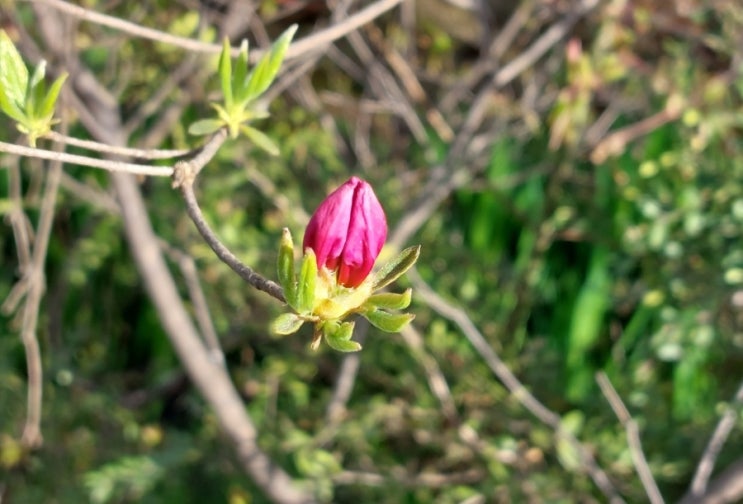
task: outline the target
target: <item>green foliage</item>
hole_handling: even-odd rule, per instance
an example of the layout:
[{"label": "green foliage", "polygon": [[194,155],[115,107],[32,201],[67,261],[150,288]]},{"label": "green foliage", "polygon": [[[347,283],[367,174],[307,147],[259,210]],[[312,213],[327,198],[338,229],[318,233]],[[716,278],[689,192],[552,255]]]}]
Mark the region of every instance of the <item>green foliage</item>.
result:
[{"label": "green foliage", "polygon": [[272,155],[279,154],[278,146],[265,134],[247,124],[252,121],[269,117],[268,113],[257,108],[255,102],[275,80],[289,45],[297,29],[297,25],[291,25],[276,41],[250,72],[248,72],[248,41],[243,41],[233,70],[230,44],[228,38],[224,39],[218,65],[218,72],[223,99],[223,104],[211,104],[217,113],[218,119],[203,119],[195,122],[188,128],[191,135],[206,135],[212,133],[225,126],[233,139],[241,132],[257,146]]},{"label": "green foliage", "polygon": [[56,122],[53,118],[57,99],[67,77],[66,73],[61,74],[47,90],[45,80],[46,62],[42,59],[34,70],[30,79],[25,64],[10,38],[5,31],[0,30],[0,109],[17,123],[18,130],[26,135],[30,144],[34,146],[38,138],[48,133]]},{"label": "green foliage", "polygon": [[[473,140],[474,158],[445,165],[447,170],[471,169],[469,178],[432,214],[411,242],[422,244],[417,269],[435,292],[463,309],[500,357],[536,397],[560,416],[562,428],[582,439],[629,503],[646,501],[622,428],[592,379],[596,370],[605,371],[637,423],[650,467],[668,502],[683,495],[704,446],[741,379],[743,354],[739,300],[743,276],[743,141],[743,81],[730,67],[739,51],[740,7],[734,2],[711,5],[692,0],[683,10],[667,4],[638,7],[630,18],[616,15],[617,2],[601,3],[569,38],[582,41],[578,60],[562,63],[561,44],[512,84],[498,89]],[[403,323],[412,298],[403,277],[403,293],[375,292],[368,301],[376,326],[359,319],[332,323],[319,336],[329,347],[308,353],[307,340],[318,336],[272,299],[245,286],[197,236],[178,196],[166,183],[142,182],[154,228],[168,246],[193,257],[233,380],[257,426],[261,447],[323,502],[600,502],[606,500],[584,472],[576,449],[529,414],[495,377],[457,325],[430,309],[417,294],[412,311],[419,346],[409,336],[383,333],[391,318]],[[32,453],[18,444],[25,414],[26,374],[17,311],[0,318],[0,488],[15,502],[268,502],[244,474],[212,413],[187,382],[129,255],[119,216],[92,204],[88,194],[110,197],[107,175],[67,166],[65,175],[86,186],[65,186],[60,196],[45,269],[47,284],[38,331],[44,362],[44,448]],[[261,132],[282,147],[275,157],[244,129],[247,141],[227,143],[199,180],[198,197],[206,218],[230,250],[267,277],[276,271],[291,306],[299,306],[300,266],[282,239],[285,226],[299,237],[308,215],[335,182],[359,172],[373,184],[394,229],[420,194],[433,169],[447,162],[450,144],[432,130],[427,112],[439,110],[454,129],[469,111],[469,98],[448,109],[438,102],[477,68],[476,49],[462,46],[441,27],[418,27],[414,41],[393,16],[378,22],[386,55],[415,53],[408,63],[426,87],[428,101],[415,107],[429,137],[413,136],[397,114],[369,112],[372,73],[362,71],[363,82],[325,57],[313,69],[311,83],[321,101],[317,112],[277,99]],[[184,58],[183,50],[82,23],[75,39],[82,61],[118,96],[125,119],[144,113],[148,120],[133,133],[132,144],[147,137],[162,116],[140,109]],[[112,7],[114,15],[211,41],[213,27],[195,34],[194,15],[164,1],[144,7],[125,2]],[[649,130],[595,164],[589,156],[601,134],[636,125],[681,99],[678,118]],[[29,72],[4,41],[0,79],[25,79],[25,85],[3,83],[5,111],[24,110],[29,83],[42,81],[43,67]],[[161,146],[185,148],[187,126],[196,120],[205,84],[195,72],[178,87],[178,101],[187,90],[193,99]],[[219,87],[228,86],[233,106],[248,95],[248,47],[235,58],[218,62]],[[355,351],[364,327],[367,333],[349,400],[336,416],[327,411],[337,392],[345,351]],[[9,293],[21,274],[12,228],[7,225],[1,241],[0,291]],[[37,222],[42,169],[22,161],[22,207],[31,223]],[[510,62],[548,28],[534,15],[499,60]],[[715,468],[721,471],[740,456],[741,430],[736,424]],[[206,135],[230,120],[225,89],[221,115],[191,126]],[[15,219],[8,178],[0,177],[3,214]],[[175,253],[170,266],[190,307],[189,290]],[[454,414],[443,409],[438,377],[442,377],[454,403]],[[399,278],[395,264],[378,272],[377,287]],[[16,125],[0,122],[0,135],[10,138]],[[336,49],[356,62],[349,45],[340,42]],[[34,23],[30,9],[18,8],[23,22]],[[298,336],[277,338],[269,333],[273,320],[277,331]],[[265,21],[269,35],[286,27]],[[85,135],[73,122],[70,134]]]}]

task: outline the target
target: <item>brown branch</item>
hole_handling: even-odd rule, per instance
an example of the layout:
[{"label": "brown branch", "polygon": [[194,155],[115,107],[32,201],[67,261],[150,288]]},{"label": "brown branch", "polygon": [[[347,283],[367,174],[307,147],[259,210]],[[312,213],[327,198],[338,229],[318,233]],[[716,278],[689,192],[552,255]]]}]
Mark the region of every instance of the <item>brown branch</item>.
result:
[{"label": "brown branch", "polygon": [[743,383],[741,383],[730,405],[727,406],[713,433],[697,466],[692,482],[690,493],[691,497],[696,498],[701,498],[707,490],[707,484],[710,476],[714,468],[715,463],[730,433],[735,425],[738,411],[743,403]]},{"label": "brown branch", "polygon": [[494,350],[477,328],[465,311],[444,300],[428,286],[413,268],[407,273],[416,290],[416,294],[438,314],[454,323],[465,336],[494,374],[525,409],[554,431],[556,437],[564,440],[575,449],[581,460],[581,466],[611,503],[620,503],[624,502],[605,472],[598,464],[589,450],[572,434],[563,428],[560,416],[546,407],[526,388]]},{"label": "brown branch", "polygon": [[[100,13],[60,0],[25,0],[54,8],[70,16],[124,32],[130,35],[176,46],[194,52],[215,54],[220,52],[223,47],[219,44],[207,43],[184,37],[177,36],[158,30],[142,26],[132,22]],[[400,4],[404,0],[379,0],[339,23],[291,44],[286,53],[286,59],[293,59],[302,57],[310,53],[323,50],[329,44],[352,33],[361,26],[371,21]],[[250,53],[251,61],[255,62],[264,54],[266,50],[254,49]],[[239,56],[239,48],[233,48],[231,55]]]},{"label": "brown branch", "polygon": [[[121,206],[124,228],[131,252],[141,276],[144,286],[156,309],[164,329],[190,379],[210,406],[232,445],[244,470],[269,499],[277,503],[300,504],[316,502],[310,491],[301,487],[261,449],[258,443],[258,432],[226,370],[211,359],[184,305],[172,276],[165,262],[138,184],[132,175],[115,171],[111,178]],[[117,146],[125,146],[127,139],[122,126],[117,104],[84,66],[77,59],[68,62],[68,67],[79,69],[70,78],[71,88],[76,96],[76,106],[80,107],[78,118],[97,141]],[[54,37],[60,25],[60,18],[38,3],[35,11],[40,30],[50,51],[54,52],[60,41]]]},{"label": "brown branch", "polygon": [[112,172],[122,172],[139,175],[160,176],[167,177],[172,176],[173,169],[169,167],[161,167],[129,163],[111,160],[92,158],[84,156],[55,151],[51,151],[32,147],[27,147],[0,141],[0,152],[4,152],[24,156],[103,169]]},{"label": "brown branch", "polygon": [[596,380],[602,392],[618,419],[625,429],[627,439],[633,461],[649,500],[653,504],[663,504],[664,500],[661,494],[644,455],[640,437],[638,425],[631,416],[619,395],[604,372],[600,372],[596,374]]},{"label": "brown branch", "polygon": [[173,185],[180,190],[184,200],[187,213],[204,239],[217,256],[251,286],[267,293],[281,302],[285,302],[282,288],[274,282],[265,278],[243,263],[222,243],[206,222],[193,191],[193,184],[197,175],[227,137],[227,132],[223,129],[216,133],[206,145],[199,155],[190,160],[176,163],[173,176]]}]

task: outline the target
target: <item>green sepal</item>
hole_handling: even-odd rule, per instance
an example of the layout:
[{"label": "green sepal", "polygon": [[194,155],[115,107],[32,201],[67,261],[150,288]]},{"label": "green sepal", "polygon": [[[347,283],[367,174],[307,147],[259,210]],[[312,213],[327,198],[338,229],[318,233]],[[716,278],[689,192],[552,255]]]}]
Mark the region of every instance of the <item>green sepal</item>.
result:
[{"label": "green sepal", "polygon": [[397,257],[383,266],[375,275],[372,290],[378,290],[390,284],[396,280],[415,264],[420,254],[420,245],[407,248],[400,253]]},{"label": "green sepal", "polygon": [[361,350],[361,345],[357,342],[350,340],[353,334],[354,324],[353,322],[345,322],[339,325],[332,323],[326,323],[323,327],[323,334],[328,345],[335,350],[343,352],[355,352]]},{"label": "green sepal", "polygon": [[[22,107],[25,101],[29,77],[27,68],[20,54],[7,34],[4,30],[0,30],[0,69],[0,91],[8,101],[18,108]],[[10,115],[4,108],[4,111]]]},{"label": "green sepal", "polygon": [[255,146],[265,151],[271,155],[275,156],[280,153],[279,148],[273,140],[262,132],[249,126],[244,125],[241,126],[241,130]]},{"label": "green sepal", "polygon": [[220,83],[226,109],[230,110],[233,106],[232,70],[231,65],[231,48],[228,37],[225,36],[223,40],[222,53],[221,51],[218,67],[218,71],[220,78]]},{"label": "green sepal", "polygon": [[410,305],[412,297],[412,289],[410,288],[401,294],[395,293],[383,293],[375,294],[369,297],[365,304],[366,305],[381,309],[392,310],[401,310],[406,308]]},{"label": "green sepal", "polygon": [[415,318],[415,315],[411,314],[393,314],[377,309],[373,309],[362,313],[363,316],[374,326],[383,331],[393,333],[398,332]]},{"label": "green sepal", "polygon": [[240,93],[246,102],[254,99],[261,95],[271,84],[275,78],[280,68],[289,45],[297,29],[297,25],[293,24],[275,41],[271,48],[260,60],[254,68],[249,77],[245,85],[245,89]]},{"label": "green sepal", "polygon": [[188,129],[189,134],[197,136],[209,135],[215,132],[225,125],[223,121],[216,119],[203,119],[195,122],[190,125]]},{"label": "green sepal", "polygon": [[288,228],[284,228],[282,233],[277,264],[278,276],[279,282],[283,289],[286,300],[289,305],[296,309],[298,300],[297,295],[297,282],[295,274],[294,261],[294,247],[292,237]]},{"label": "green sepal", "polygon": [[300,317],[293,313],[285,313],[280,315],[272,322],[271,327],[272,332],[281,335],[288,335],[297,332],[301,327],[305,321]]},{"label": "green sepal", "polygon": [[315,254],[309,247],[305,252],[302,262],[298,284],[297,303],[296,310],[302,314],[308,314],[312,312],[315,300],[315,289],[317,280],[318,272]]}]

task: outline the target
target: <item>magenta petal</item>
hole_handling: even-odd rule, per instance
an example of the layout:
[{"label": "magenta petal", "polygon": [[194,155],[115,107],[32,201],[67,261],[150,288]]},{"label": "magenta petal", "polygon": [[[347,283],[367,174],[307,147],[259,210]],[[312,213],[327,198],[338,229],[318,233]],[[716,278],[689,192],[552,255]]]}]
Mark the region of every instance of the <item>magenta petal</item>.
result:
[{"label": "magenta petal", "polygon": [[324,200],[313,215],[308,225],[303,242],[304,248],[312,248],[317,257],[318,266],[324,266],[331,270],[337,270],[337,279],[340,284],[349,287],[356,287],[367,277],[386,239],[387,229],[385,214],[369,183],[353,176]]},{"label": "magenta petal", "polygon": [[306,230],[303,242],[303,249],[310,248],[315,252],[318,267],[327,266],[333,270],[337,265],[346,242],[347,230],[350,222],[353,200],[354,188],[350,180],[328,196],[320,205],[311,218]]}]

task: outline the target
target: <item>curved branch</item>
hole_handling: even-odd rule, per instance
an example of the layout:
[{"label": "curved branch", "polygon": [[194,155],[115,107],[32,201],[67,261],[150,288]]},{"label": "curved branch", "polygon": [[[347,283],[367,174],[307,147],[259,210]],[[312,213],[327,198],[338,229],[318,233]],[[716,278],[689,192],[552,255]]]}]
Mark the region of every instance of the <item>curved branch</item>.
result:
[{"label": "curved branch", "polygon": [[30,147],[21,146],[0,141],[0,152],[4,152],[24,156],[103,169],[112,172],[122,172],[137,175],[159,176],[168,177],[173,175],[173,168],[169,167],[161,167],[129,163],[103,159],[92,158],[84,156]]}]

